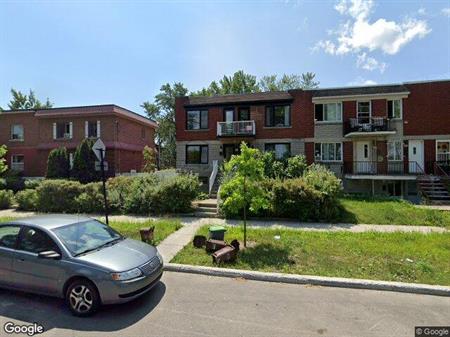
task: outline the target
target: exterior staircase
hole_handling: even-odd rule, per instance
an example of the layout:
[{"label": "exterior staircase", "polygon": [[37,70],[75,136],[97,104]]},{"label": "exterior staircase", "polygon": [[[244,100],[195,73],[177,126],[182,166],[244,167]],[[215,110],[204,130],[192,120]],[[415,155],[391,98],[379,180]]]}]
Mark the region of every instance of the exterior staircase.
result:
[{"label": "exterior staircase", "polygon": [[201,200],[196,202],[196,206],[194,214],[195,217],[203,217],[214,218],[218,216],[217,213],[217,199],[204,199],[206,200]]},{"label": "exterior staircase", "polygon": [[444,184],[439,176],[431,175],[424,175],[417,178],[417,181],[419,190],[426,201],[431,204],[450,204],[450,194],[448,190]]}]

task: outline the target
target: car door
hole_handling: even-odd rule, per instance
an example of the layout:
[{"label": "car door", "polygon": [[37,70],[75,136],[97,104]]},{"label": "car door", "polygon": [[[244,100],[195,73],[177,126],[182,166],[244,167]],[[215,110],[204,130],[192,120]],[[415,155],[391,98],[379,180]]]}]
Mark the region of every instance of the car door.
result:
[{"label": "car door", "polygon": [[43,231],[37,228],[29,226],[23,226],[22,230],[19,236],[15,258],[13,262],[14,282],[16,287],[24,290],[42,293],[54,294],[58,291],[63,280],[64,268],[62,261],[59,259],[51,259],[39,257],[38,254],[45,251],[55,251],[61,255],[61,250],[51,237]]},{"label": "car door", "polygon": [[13,261],[16,251],[16,247],[19,234],[21,226],[17,225],[6,225],[0,225],[0,285],[7,286],[13,286],[12,269]]}]

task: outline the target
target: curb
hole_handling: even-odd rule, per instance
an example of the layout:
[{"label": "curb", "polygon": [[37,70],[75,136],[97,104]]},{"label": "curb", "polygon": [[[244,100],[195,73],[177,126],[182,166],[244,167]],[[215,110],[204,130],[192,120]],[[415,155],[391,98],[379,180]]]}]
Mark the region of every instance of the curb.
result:
[{"label": "curb", "polygon": [[400,292],[450,297],[450,287],[433,285],[395,282],[345,278],[328,277],[301,275],[278,273],[252,271],[223,268],[186,265],[180,264],[168,263],[163,266],[165,271],[188,273],[231,278],[242,278],[250,280],[295,284],[302,284],[332,287],[363,289]]}]

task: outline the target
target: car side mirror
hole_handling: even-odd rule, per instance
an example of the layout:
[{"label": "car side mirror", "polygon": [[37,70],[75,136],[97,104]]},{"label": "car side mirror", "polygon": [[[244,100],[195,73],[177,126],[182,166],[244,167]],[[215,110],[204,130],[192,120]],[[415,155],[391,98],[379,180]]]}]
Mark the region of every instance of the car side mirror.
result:
[{"label": "car side mirror", "polygon": [[61,257],[61,256],[58,252],[54,251],[42,251],[44,252],[40,252],[38,255],[39,258],[50,259],[60,259]]}]

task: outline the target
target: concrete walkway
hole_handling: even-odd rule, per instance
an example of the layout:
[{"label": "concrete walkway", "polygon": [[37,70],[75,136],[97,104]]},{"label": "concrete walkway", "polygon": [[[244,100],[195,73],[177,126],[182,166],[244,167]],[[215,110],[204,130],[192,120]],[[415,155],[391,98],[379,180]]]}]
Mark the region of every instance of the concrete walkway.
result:
[{"label": "concrete walkway", "polygon": [[450,205],[415,205],[415,207],[425,209],[439,210],[444,211],[450,211]]}]

